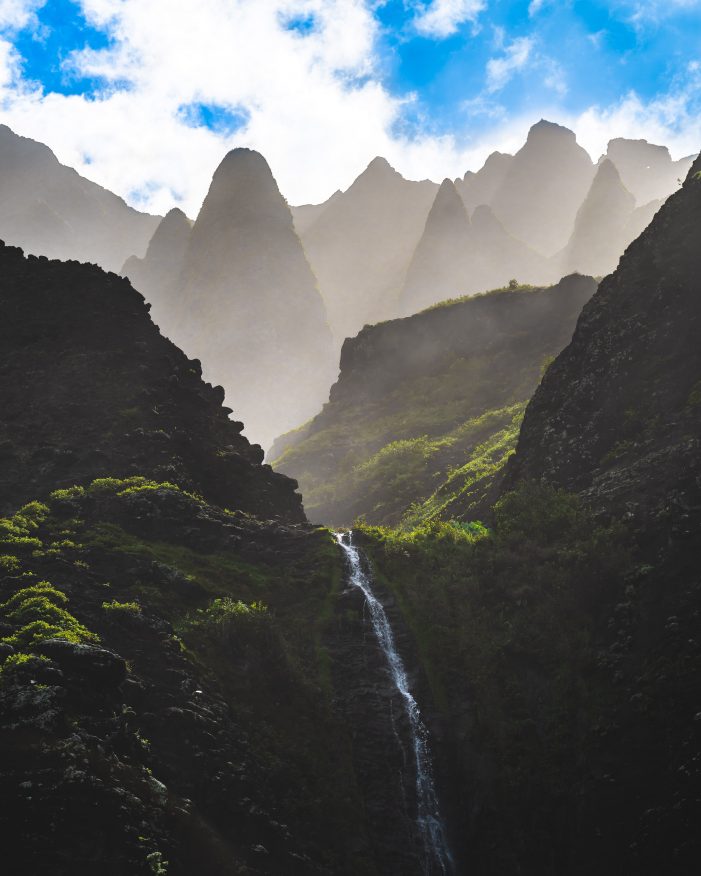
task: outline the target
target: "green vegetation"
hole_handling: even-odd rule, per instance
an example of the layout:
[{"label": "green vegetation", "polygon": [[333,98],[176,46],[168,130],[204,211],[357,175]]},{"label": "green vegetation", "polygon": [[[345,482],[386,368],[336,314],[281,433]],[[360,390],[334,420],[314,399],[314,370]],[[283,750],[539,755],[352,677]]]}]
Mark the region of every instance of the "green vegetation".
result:
[{"label": "green vegetation", "polygon": [[[596,523],[574,495],[540,485],[525,484],[496,503],[493,528],[435,520],[406,531],[361,525],[357,533],[373,563],[378,582],[393,593],[414,637],[435,702],[464,744],[451,753],[460,784],[469,785],[476,745],[491,765],[495,806],[503,813],[526,811],[534,802],[553,809],[549,817],[556,819],[557,800],[567,795],[578,772],[576,751],[605,707],[605,694],[595,675],[601,644],[596,641],[602,607],[617,600],[630,577],[632,564],[623,529]],[[517,842],[530,842],[525,833]]]},{"label": "green vegetation", "polygon": [[60,638],[74,643],[99,641],[99,637],[88,629],[63,607],[68,601],[66,595],[46,581],[40,581],[35,585],[24,587],[12,594],[8,600],[0,605],[0,617],[17,628],[13,633],[4,637],[0,641],[24,649],[29,648],[41,641],[52,638]]},{"label": "green vegetation", "polygon": [[515,447],[524,410],[539,382],[569,338],[578,314],[595,286],[588,278],[572,278],[551,289],[520,285],[514,280],[501,289],[441,303],[409,318],[368,327],[348,345],[340,377],[329,402],[315,419],[276,441],[274,468],[298,480],[308,517],[336,526],[347,526],[357,519],[378,524],[410,528],[427,519],[467,519],[487,513],[504,465]]},{"label": "green vegetation", "polygon": [[473,294],[469,294],[443,300],[434,304],[422,311],[425,312],[448,307],[476,298],[483,298],[505,293],[522,292],[531,292],[543,288],[529,284],[522,284],[515,280],[510,280],[507,285],[493,289]]},{"label": "green vegetation", "polygon": [[140,615],[142,610],[140,603],[135,601],[127,602],[120,602],[114,599],[109,602],[102,602],[102,609],[110,614],[117,615]]},{"label": "green vegetation", "polygon": [[[336,421],[284,452],[274,467],[299,479],[308,516],[340,525],[350,523],[359,516],[370,522],[412,526],[422,519],[447,514],[454,499],[466,510],[483,496],[515,445],[530,386],[539,380],[540,367],[507,377],[494,363],[478,359],[458,359],[443,373],[406,382],[380,403],[368,403],[339,410]],[[484,408],[488,397],[506,400],[506,405]],[[490,392],[476,389],[491,381]]]}]

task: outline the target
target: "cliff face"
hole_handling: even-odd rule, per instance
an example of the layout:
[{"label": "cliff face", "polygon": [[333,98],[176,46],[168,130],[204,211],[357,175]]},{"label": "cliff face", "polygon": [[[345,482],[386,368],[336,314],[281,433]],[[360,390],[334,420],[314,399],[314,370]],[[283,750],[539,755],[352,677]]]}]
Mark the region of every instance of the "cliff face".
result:
[{"label": "cliff face", "polygon": [[[23,256],[21,249],[0,246],[0,345],[5,353],[0,371],[0,505],[0,568],[0,821],[5,861],[14,876],[87,876],[99,866],[114,876],[271,874],[332,874],[377,876],[375,826],[370,832],[359,784],[372,778],[353,762],[351,730],[335,710],[328,641],[349,617],[333,617],[341,576],[340,557],[331,536],[306,524],[296,484],[261,464],[262,451],[240,435],[243,423],[230,422],[222,389],[201,382],[199,362],[186,358],[151,322],[142,296],[124,279],[91,266]],[[347,703],[357,727],[364,726],[357,707]],[[362,643],[364,634],[360,615],[354,627]],[[401,840],[381,837],[389,850]]]},{"label": "cliff face", "polygon": [[0,237],[34,254],[57,258],[94,262],[109,270],[118,270],[129,255],[142,255],[161,218],[138,212],[130,207],[119,197],[81,176],[73,169],[60,164],[49,148],[33,140],[17,136],[6,126],[0,124]]},{"label": "cliff face", "polygon": [[226,507],[293,520],[304,520],[296,485],[261,465],[263,452],[240,434],[243,424],[229,420],[230,409],[222,407],[225,390],[202,382],[200,362],[191,360],[162,335],[150,319],[143,298],[123,279],[96,267],[23,256],[21,250],[2,245],[0,256],[2,266],[0,344],[5,354],[0,372],[0,396],[3,400],[3,416],[0,425],[0,505],[5,512],[58,487],[66,487],[108,474],[119,477],[135,473],[178,484]]},{"label": "cliff face", "polygon": [[343,345],[339,381],[332,387],[330,402],[308,426],[277,441],[270,454],[277,469],[300,479],[310,519],[346,524],[362,513],[371,522],[397,523],[417,502],[416,519],[464,515],[483,504],[492,482],[513,446],[523,408],[550,359],[568,342],[580,309],[596,288],[593,279],[572,275],[551,288],[503,291],[433,308],[413,316],[368,327]]},{"label": "cliff face", "polygon": [[507,485],[526,478],[543,480],[586,494],[595,507],[656,523],[659,529],[697,526],[701,502],[699,440],[701,421],[701,347],[698,342],[701,314],[698,280],[701,263],[698,232],[701,225],[701,161],[697,160],[681,189],[659,210],[648,229],[627,249],[616,271],[606,279],[584,310],[572,341],[548,371],[526,412],[517,452],[509,469]]}]

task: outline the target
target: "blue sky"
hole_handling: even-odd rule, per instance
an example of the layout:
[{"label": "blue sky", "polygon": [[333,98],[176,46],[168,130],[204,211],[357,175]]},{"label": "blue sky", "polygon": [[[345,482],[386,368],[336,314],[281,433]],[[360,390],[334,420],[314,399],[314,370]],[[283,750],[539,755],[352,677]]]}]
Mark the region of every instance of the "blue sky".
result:
[{"label": "blue sky", "polygon": [[641,136],[670,145],[676,157],[701,146],[701,0],[587,2],[531,0],[189,0],[0,0],[0,118],[20,132],[48,143],[62,159],[143,206],[161,210],[176,202],[194,212],[217,160],[232,145],[251,145],[265,153],[290,201],[316,200],[349,183],[375,153],[385,154],[406,176],[453,176],[479,164],[493,148],[517,149],[529,125],[544,116],[571,126],[595,158],[610,136]]}]

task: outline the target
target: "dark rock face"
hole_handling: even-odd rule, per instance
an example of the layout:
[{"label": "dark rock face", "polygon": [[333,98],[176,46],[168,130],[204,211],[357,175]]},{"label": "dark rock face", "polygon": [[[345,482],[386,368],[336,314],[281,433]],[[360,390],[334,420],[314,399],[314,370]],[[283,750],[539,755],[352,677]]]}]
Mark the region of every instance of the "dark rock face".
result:
[{"label": "dark rock face", "polygon": [[571,233],[576,214],[585,197],[594,176],[594,168],[586,151],[578,145],[573,131],[542,119],[530,129],[526,143],[509,164],[508,170],[491,203],[496,215],[512,234],[544,255],[550,256],[564,247]]},{"label": "dark rock face", "polygon": [[[0,565],[0,635],[7,636],[23,623],[7,607],[18,604],[18,590],[49,581],[71,613],[99,643],[76,643],[53,638],[42,641],[5,646],[19,663],[12,667],[0,654],[0,826],[7,872],[19,876],[89,876],[98,864],[108,876],[152,876],[159,860],[172,876],[232,876],[236,874],[377,876],[365,832],[365,816],[354,781],[349,732],[332,713],[321,685],[314,633],[323,627],[323,609],[339,562],[328,535],[308,526],[258,520],[245,513],[224,511],[170,486],[130,493],[99,482],[66,497],[49,497],[32,533],[42,548],[29,555],[22,545],[2,544],[2,554],[18,552],[15,571]],[[219,618],[211,615],[212,600],[219,598],[243,610]],[[265,600],[270,611],[245,612],[252,600]],[[72,539],[62,547],[53,546],[68,528]]]},{"label": "dark rock face", "polygon": [[0,237],[34,254],[55,258],[94,262],[108,270],[118,270],[129,255],[143,253],[161,218],[136,211],[115,194],[82,177],[71,168],[61,165],[48,147],[30,139],[17,136],[6,126],[0,124]]},{"label": "dark rock face", "polygon": [[701,456],[698,449],[701,424],[701,301],[698,282],[701,271],[700,231],[701,225],[701,161],[696,161],[682,189],[666,202],[645,232],[627,249],[615,273],[605,279],[583,312],[572,341],[549,369],[526,412],[517,452],[508,471],[507,487],[522,479],[540,479],[584,494],[596,508],[647,522],[661,540],[672,530],[687,532],[698,526],[701,503]]},{"label": "dark rock face", "polygon": [[401,320],[395,320],[368,327],[355,338],[346,339],[342,353],[339,380],[332,389],[331,402],[362,397],[369,400],[384,395],[389,388],[408,378],[431,372],[456,356],[486,352],[516,335],[523,344],[537,343],[541,336],[552,332],[565,339],[571,329],[570,317],[593,294],[596,284],[591,278],[574,275],[564,279],[554,287],[538,289],[531,292],[505,291],[447,304]]},{"label": "dark rock face", "polygon": [[126,663],[120,656],[106,649],[83,643],[74,643],[59,639],[46,639],[36,646],[36,652],[55,662],[63,673],[76,675],[90,684],[102,685],[106,688],[117,687],[124,681],[127,675]]},{"label": "dark rock face", "polygon": [[[376,641],[362,592],[349,586],[338,594],[334,608],[334,618],[326,643],[333,661],[334,707],[341,721],[352,730],[352,757],[359,788],[368,820],[368,843],[379,872],[384,876],[422,876],[421,850],[413,816],[415,809],[415,789],[413,785],[411,736],[401,699],[393,683],[382,651]],[[405,654],[413,645],[396,606],[389,605],[385,594],[384,604],[397,639],[397,647]]]},{"label": "dark rock face", "polygon": [[[263,156],[249,149],[230,151],[214,174],[211,186],[192,230],[187,229],[185,216],[169,214],[152,243],[142,269],[148,272],[145,294],[154,289],[154,319],[185,351],[202,359],[205,376],[226,386],[228,398],[245,422],[249,435],[267,447],[274,437],[308,419],[323,402],[336,370],[330,332],[326,322],[324,305],[294,227],[292,217]],[[140,267],[125,264],[125,273]]]},{"label": "dark rock face", "polygon": [[160,333],[151,321],[142,297],[123,279],[91,265],[55,262],[33,257],[25,258],[19,249],[3,246],[0,250],[2,268],[0,346],[4,353],[0,371],[0,395],[3,411],[0,423],[0,507],[8,511],[39,495],[97,477],[140,474],[192,489],[226,507],[243,509],[263,516],[303,520],[301,498],[294,492],[296,484],[261,465],[263,451],[240,435],[242,424],[229,420],[230,409],[223,408],[224,390],[202,382],[200,363],[187,357]]}]

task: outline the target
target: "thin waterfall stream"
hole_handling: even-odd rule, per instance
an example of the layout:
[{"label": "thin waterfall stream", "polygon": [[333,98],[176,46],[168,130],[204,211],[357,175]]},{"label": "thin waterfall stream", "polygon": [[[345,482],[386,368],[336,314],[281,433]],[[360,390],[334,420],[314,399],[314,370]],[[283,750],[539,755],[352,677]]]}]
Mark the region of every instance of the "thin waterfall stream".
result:
[{"label": "thin waterfall stream", "polygon": [[367,605],[374,634],[386,659],[393,682],[400,696],[411,732],[411,736],[417,808],[416,817],[417,829],[423,852],[423,871],[426,876],[449,876],[453,871],[452,858],[448,846],[445,826],[441,816],[434,782],[432,760],[428,740],[428,731],[423,721],[417,704],[409,688],[407,672],[401,657],[396,649],[394,635],[384,608],[373,592],[370,578],[363,568],[359,550],[352,544],[352,532],[337,532],[335,538],[347,557],[350,584],[362,591]]}]

